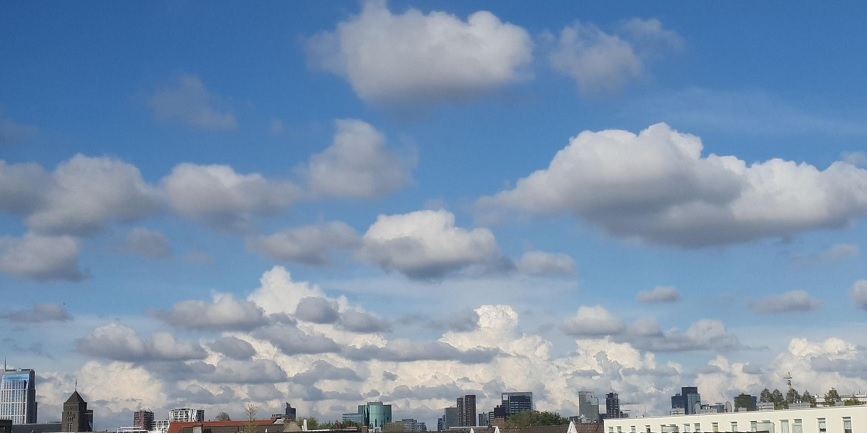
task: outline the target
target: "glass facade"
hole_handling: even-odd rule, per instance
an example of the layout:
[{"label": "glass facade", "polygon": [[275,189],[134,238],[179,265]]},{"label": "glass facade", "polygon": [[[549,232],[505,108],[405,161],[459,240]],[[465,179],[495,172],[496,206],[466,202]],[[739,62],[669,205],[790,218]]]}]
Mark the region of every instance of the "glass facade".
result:
[{"label": "glass facade", "polygon": [[0,419],[7,419],[11,420],[13,425],[32,423],[36,423],[36,410],[35,371],[27,369],[22,370],[8,370],[3,372],[0,381]]},{"label": "glass facade", "polygon": [[359,413],[363,415],[364,424],[370,428],[382,428],[384,425],[392,422],[392,410],[391,405],[385,405],[381,402],[369,402],[363,406],[359,406]]}]

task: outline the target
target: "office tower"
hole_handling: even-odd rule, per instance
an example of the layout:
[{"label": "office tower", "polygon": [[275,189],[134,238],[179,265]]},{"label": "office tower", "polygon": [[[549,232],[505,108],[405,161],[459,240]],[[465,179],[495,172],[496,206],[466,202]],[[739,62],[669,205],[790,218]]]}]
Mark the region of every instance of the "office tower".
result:
[{"label": "office tower", "polygon": [[37,423],[37,408],[35,384],[35,371],[31,369],[7,369],[5,363],[0,381],[0,419],[6,419],[11,420],[13,425]]},{"label": "office tower", "polygon": [[683,396],[685,414],[695,414],[700,412],[700,406],[701,404],[700,395],[698,392],[697,387],[682,387],[681,395]]},{"label": "office tower", "polygon": [[506,411],[507,417],[524,411],[528,411],[534,409],[532,392],[508,392],[502,393],[501,398],[502,404]]},{"label": "office tower", "polygon": [[458,417],[458,426],[466,426],[465,415],[464,398],[459,396],[456,400],[456,406]]},{"label": "office tower", "polygon": [[605,419],[611,419],[620,418],[621,414],[618,394],[613,392],[606,394],[606,414]]},{"label": "office tower", "polygon": [[200,409],[184,408],[180,408],[178,409],[174,409],[170,411],[168,419],[170,423],[173,422],[204,422],[204,410]]},{"label": "office tower", "polygon": [[490,426],[489,418],[488,417],[488,413],[479,413],[478,416],[478,426]]},{"label": "office tower", "polygon": [[76,390],[63,405],[63,410],[61,422],[62,432],[92,432],[93,415],[92,410],[87,410],[87,403]]},{"label": "office tower", "polygon": [[452,427],[462,426],[460,424],[457,407],[448,407],[444,409],[443,423],[444,421],[444,429],[447,430]]},{"label": "office tower", "polygon": [[595,423],[599,421],[599,401],[590,391],[578,391],[579,405],[579,415],[582,423]]},{"label": "office tower", "polygon": [[133,426],[146,430],[150,431],[154,431],[154,413],[149,410],[140,410],[133,413]]},{"label": "office tower", "polygon": [[477,426],[476,411],[476,395],[466,395],[456,399],[456,407],[459,420],[458,419],[459,426]]},{"label": "office tower", "polygon": [[367,402],[367,405],[358,405],[358,412],[362,417],[362,426],[366,426],[370,429],[380,429],[387,424],[392,422],[392,409],[391,405],[385,405],[380,401],[373,402]]}]

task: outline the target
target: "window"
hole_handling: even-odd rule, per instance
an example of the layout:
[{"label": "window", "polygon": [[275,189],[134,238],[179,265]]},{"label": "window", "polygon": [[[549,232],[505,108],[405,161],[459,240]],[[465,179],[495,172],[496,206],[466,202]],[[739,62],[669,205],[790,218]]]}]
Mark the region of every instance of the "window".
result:
[{"label": "window", "polygon": [[712,432],[719,432],[719,426],[718,422],[712,422]]},{"label": "window", "polygon": [[701,428],[700,423],[695,423],[694,426],[694,431],[698,433],[701,432]]},{"label": "window", "polygon": [[685,425],[684,423],[683,432],[686,433],[690,433],[690,425],[691,424],[687,423]]},{"label": "window", "polygon": [[650,425],[645,425],[645,432],[649,433],[651,432],[651,428]]},{"label": "window", "polygon": [[802,425],[802,420],[800,419],[794,419],[793,422],[793,427],[792,432],[795,433],[801,433],[803,432]]},{"label": "window", "polygon": [[618,425],[616,428],[616,432],[618,433],[622,433],[622,427]]},{"label": "window", "polygon": [[844,417],[843,420],[843,429],[844,433],[852,433],[852,428],[851,417]]},{"label": "window", "polygon": [[731,424],[731,432],[738,432],[738,424],[736,421],[732,421]]},{"label": "window", "polygon": [[636,425],[635,427],[634,425],[630,427],[630,433],[635,433],[637,432]]},{"label": "window", "polygon": [[757,432],[758,425],[757,427],[757,421],[750,421],[750,432]]},{"label": "window", "polygon": [[787,420],[781,420],[780,422],[781,428],[781,432],[784,433],[789,433],[789,421]]},{"label": "window", "polygon": [[821,433],[823,433],[827,431],[826,426],[826,422],[825,418],[818,418],[818,431]]},{"label": "window", "polygon": [[611,433],[615,432],[614,431],[614,427],[612,426],[611,426],[608,428],[608,432]]}]

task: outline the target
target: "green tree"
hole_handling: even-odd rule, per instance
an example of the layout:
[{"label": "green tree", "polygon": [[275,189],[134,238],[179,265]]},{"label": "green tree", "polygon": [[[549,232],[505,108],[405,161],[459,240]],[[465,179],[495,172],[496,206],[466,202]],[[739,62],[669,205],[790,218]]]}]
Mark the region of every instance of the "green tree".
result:
[{"label": "green tree", "polygon": [[771,394],[771,400],[774,404],[774,409],[782,409],[786,408],[785,398],[783,394],[778,390],[780,389],[775,389]]},{"label": "green tree", "polygon": [[555,412],[530,410],[532,411],[524,411],[514,415],[510,416],[506,423],[506,428],[526,428],[532,426],[543,426],[568,424],[569,420],[560,416],[559,414]]},{"label": "green tree", "polygon": [[857,397],[853,396],[849,398],[848,398],[843,401],[843,405],[846,406],[859,405],[861,404],[860,400]]},{"label": "green tree", "polygon": [[[306,419],[307,423],[307,427],[310,431],[311,430],[319,429],[319,424],[318,420],[314,417],[309,417],[307,418]],[[303,424],[303,420],[305,419],[301,419],[302,421],[302,426]]]},{"label": "green tree", "polygon": [[825,406],[834,406],[843,401],[839,394],[835,388],[831,388],[825,395]]},{"label": "green tree", "polygon": [[754,402],[753,396],[743,393],[736,397],[735,398],[734,405],[736,409],[743,408],[747,409],[747,411],[755,411],[756,409],[755,400]]},{"label": "green tree", "polygon": [[789,389],[787,392],[785,400],[787,404],[791,404],[802,401],[801,400],[801,396],[797,391],[793,389]]},{"label": "green tree", "polygon": [[811,407],[816,407],[816,399],[809,391],[805,389],[805,390],[801,396],[802,402],[809,403]]},{"label": "green tree", "polygon": [[760,394],[759,398],[759,402],[765,403],[772,402],[773,402],[773,398],[771,393],[768,388],[764,388]]}]

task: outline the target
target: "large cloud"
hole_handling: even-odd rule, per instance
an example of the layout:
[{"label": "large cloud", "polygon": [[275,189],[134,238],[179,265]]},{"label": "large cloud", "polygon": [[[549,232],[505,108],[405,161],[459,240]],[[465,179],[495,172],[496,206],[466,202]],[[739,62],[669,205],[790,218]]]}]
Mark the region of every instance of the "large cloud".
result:
[{"label": "large cloud", "polygon": [[197,129],[217,131],[222,130],[234,130],[237,126],[237,122],[233,114],[219,110],[214,106],[219,103],[219,99],[210,93],[199,78],[191,75],[181,75],[172,87],[166,87],[156,92],[148,99],[147,103],[158,119],[181,124]]},{"label": "large cloud", "polygon": [[78,239],[70,236],[42,236],[28,233],[21,238],[5,237],[0,237],[0,271],[21,278],[41,281],[56,280],[79,281],[87,277],[79,268],[79,258],[81,243]]},{"label": "large cloud", "polygon": [[137,362],[203,359],[207,356],[207,352],[199,344],[178,342],[173,335],[168,333],[156,333],[150,339],[139,337],[132,328],[121,324],[112,323],[97,328],[90,334],[76,341],[78,351],[83,354],[115,360]]},{"label": "large cloud", "polygon": [[279,232],[266,236],[252,237],[247,240],[247,248],[269,258],[280,261],[290,261],[313,265],[324,265],[331,262],[331,252],[335,250],[343,250],[355,247],[360,243],[360,238],[353,228],[342,222],[335,221],[300,227]]},{"label": "large cloud", "polygon": [[701,156],[702,144],[697,137],[676,132],[664,124],[656,124],[636,135],[626,131],[610,130],[599,132],[586,131],[571,139],[569,146],[558,152],[548,167],[518,181],[516,188],[479,199],[477,205],[481,217],[497,219],[510,210],[533,215],[572,214],[600,226],[610,234],[648,242],[690,247],[738,243],[768,237],[790,237],[806,230],[841,227],[867,214],[867,171],[839,161],[823,171],[809,165],[775,159],[750,165],[732,156]]},{"label": "large cloud", "polygon": [[493,14],[483,11],[470,15],[466,21],[442,12],[432,12],[426,15],[414,8],[397,15],[388,10],[384,1],[373,0],[365,2],[361,14],[338,24],[335,31],[322,33],[311,39],[308,46],[310,58],[316,66],[347,78],[358,96],[367,102],[380,103],[406,103],[418,101],[452,101],[472,98],[484,92],[522,78],[522,68],[532,60],[532,42],[528,33],[520,27],[502,22]]},{"label": "large cloud", "polygon": [[239,174],[230,167],[223,165],[198,165],[186,163],[176,166],[170,175],[163,179],[165,190],[172,207],[179,215],[223,230],[240,231],[249,229],[253,216],[261,214],[272,214],[287,208],[298,196],[298,188],[287,181],[271,181],[258,174]]},{"label": "large cloud", "polygon": [[497,258],[497,248],[494,236],[488,229],[482,228],[467,230],[455,226],[454,215],[444,210],[436,211],[418,211],[401,215],[380,215],[363,237],[363,245],[358,254],[359,258],[366,262],[378,265],[387,271],[396,270],[411,278],[439,278],[450,272],[456,271],[472,265],[483,265],[492,263]]},{"label": "large cloud", "polygon": [[216,294],[212,303],[195,300],[184,301],[177,303],[171,311],[156,311],[155,315],[174,327],[184,329],[215,330],[250,330],[266,323],[266,319],[261,308],[251,301],[237,300],[230,294]]},{"label": "large cloud", "polygon": [[332,146],[321,153],[311,156],[308,165],[300,169],[300,173],[307,181],[314,196],[362,198],[383,197],[404,187],[412,182],[411,171],[416,165],[415,156],[399,156],[388,151],[385,146],[385,138],[369,124],[358,120],[340,120],[336,122],[337,130]]}]

